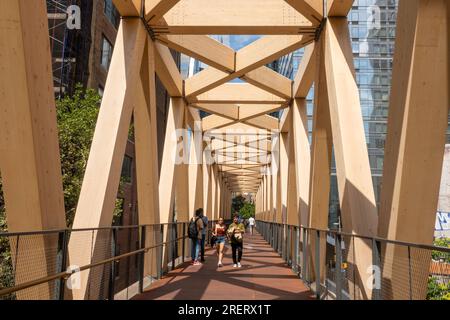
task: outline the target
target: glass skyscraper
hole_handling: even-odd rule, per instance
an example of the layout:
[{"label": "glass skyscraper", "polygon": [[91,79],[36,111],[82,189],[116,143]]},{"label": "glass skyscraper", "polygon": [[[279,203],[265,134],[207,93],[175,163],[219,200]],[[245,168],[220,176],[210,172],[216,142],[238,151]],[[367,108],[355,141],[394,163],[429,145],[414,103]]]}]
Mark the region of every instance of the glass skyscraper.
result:
[{"label": "glass skyscraper", "polygon": [[[379,201],[381,178],[383,173],[384,149],[387,131],[387,125],[395,41],[396,21],[398,0],[355,0],[353,7],[348,16],[351,40],[357,79],[369,157],[373,180],[376,199]],[[293,80],[303,55],[304,48],[292,53],[267,66]],[[330,201],[330,228],[336,227],[338,222],[339,201],[337,187],[335,162],[333,156]],[[234,49],[238,50],[261,37],[259,36],[211,36]],[[208,66],[194,59],[186,59],[183,70],[184,77],[195,74]],[[308,104],[309,127],[311,140],[314,88],[312,88],[307,98]],[[449,126],[447,142],[450,143],[450,126]]]},{"label": "glass skyscraper", "polygon": [[[361,105],[374,187],[376,198],[379,202],[381,179],[383,171],[384,148],[386,137],[389,101],[395,40],[395,30],[398,0],[356,0],[348,17],[357,81],[360,94]],[[336,167],[333,155],[330,200],[330,228],[337,228],[339,213],[339,200],[336,175]],[[293,80],[297,72],[299,64],[303,55],[303,49],[280,59],[277,71]],[[310,139],[311,139],[314,87],[308,95],[308,108]]]}]

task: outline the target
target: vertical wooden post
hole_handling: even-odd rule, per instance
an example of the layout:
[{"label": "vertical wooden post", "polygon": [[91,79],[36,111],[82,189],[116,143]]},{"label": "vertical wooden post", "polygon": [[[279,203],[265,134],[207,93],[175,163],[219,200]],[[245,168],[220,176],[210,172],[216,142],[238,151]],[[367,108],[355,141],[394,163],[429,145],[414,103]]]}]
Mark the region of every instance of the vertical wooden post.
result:
[{"label": "vertical wooden post", "polygon": [[[327,86],[325,75],[324,56],[322,50],[324,44],[323,35],[321,41],[317,43],[315,52],[317,61],[316,66],[315,95],[315,106],[313,118],[313,124],[311,154],[311,160],[309,202],[309,220],[306,225],[312,228],[321,229],[328,229],[329,201],[331,165],[332,142],[330,112],[329,111]],[[316,245],[314,232],[309,232],[310,237],[309,241],[306,245],[310,247],[309,254],[311,264],[309,268],[310,272],[311,281],[315,280],[316,275],[312,274],[315,269],[315,255],[312,253]],[[324,278],[324,263],[325,241],[322,241],[320,248],[322,265],[321,263],[320,274],[323,281]],[[301,220],[303,225],[303,218],[307,218],[302,215]],[[302,130],[299,134],[303,134]]]},{"label": "vertical wooden post", "polygon": [[[184,123],[185,104],[182,98],[174,98],[172,97],[170,101],[169,112],[167,122],[166,133],[164,147],[162,164],[159,183],[160,219],[161,223],[165,223],[172,222],[172,215],[176,187],[175,185],[176,169],[180,164],[175,163],[177,158],[186,156],[179,153],[178,154],[180,141],[176,134],[177,130],[183,129]],[[186,151],[183,147],[183,151],[186,152]]]},{"label": "vertical wooden post", "polygon": [[[432,244],[433,238],[445,141],[445,133],[448,125],[449,91],[449,41],[448,0],[417,0],[407,1],[401,0],[399,6],[398,23],[391,98],[389,113],[388,134],[385,150],[385,159],[380,209],[379,236],[391,239],[417,243]],[[382,297],[388,299],[409,299],[409,291],[405,290],[409,285],[409,279],[403,276],[407,269],[408,253],[406,248],[389,245],[383,248],[383,283],[388,283],[382,289]],[[411,249],[411,262],[414,267],[411,276],[413,291],[412,299],[425,299],[429,272],[430,254]]]},{"label": "vertical wooden post", "polygon": [[[14,232],[62,229],[66,227],[58,138],[52,76],[52,68],[45,1],[36,1],[31,8],[29,1],[0,1],[0,161],[0,168],[6,205],[8,232]],[[17,261],[15,272],[15,285],[54,273],[55,263],[52,257],[55,253],[49,243],[57,243],[57,236],[47,236],[28,238],[24,237],[17,245],[18,251],[14,245],[15,239],[11,241],[13,258]],[[37,299],[52,299],[54,294],[49,286],[44,285],[19,292],[16,298]],[[33,265],[33,273],[27,268]],[[26,253],[32,251],[32,256]]]},{"label": "vertical wooden post", "polygon": [[[307,108],[306,99],[294,99],[292,109],[292,121],[293,149],[295,165],[296,181],[297,196],[298,200],[299,220],[300,225],[309,226],[309,196],[310,188],[311,152],[311,147],[309,142]],[[317,107],[316,110],[320,110]]]},{"label": "vertical wooden post", "polygon": [[[99,115],[75,217],[73,228],[107,227],[111,225],[120,178],[122,164],[134,105],[139,86],[141,65],[147,33],[139,19],[128,19],[121,21]],[[95,232],[92,238],[86,233],[80,232],[72,234],[69,243],[69,260],[72,265],[83,266],[93,262],[90,257],[95,257],[96,261],[110,254],[105,249],[105,243],[109,243],[110,239],[109,232]],[[83,299],[88,295],[92,297],[98,296],[99,285],[94,285],[94,281],[101,281],[101,272],[97,272],[90,277],[90,270],[81,272],[81,288],[73,290],[74,299]],[[93,252],[87,249],[79,243],[88,243],[92,241]],[[87,292],[87,282],[91,280],[90,292]]]},{"label": "vertical wooden post", "polygon": [[207,162],[207,151],[206,149],[203,153],[202,173],[203,177],[203,207],[208,217],[211,217],[212,212],[211,201],[211,184],[210,169],[209,171],[210,166]]},{"label": "vertical wooden post", "polygon": [[[136,154],[136,176],[138,199],[138,204],[139,224],[142,225],[160,223],[159,210],[159,176],[158,159],[157,136],[157,113],[156,98],[155,75],[155,48],[153,43],[150,38],[147,38],[147,44],[145,49],[141,71],[141,87],[137,94],[137,102],[135,106],[134,113],[135,146]],[[144,261],[144,276],[157,276],[156,273],[151,274],[152,271],[156,271],[156,256],[151,249],[145,256]],[[151,227],[147,227],[145,237],[145,246],[149,247],[155,244],[157,240]]]},{"label": "vertical wooden post", "polygon": [[281,185],[280,181],[281,169],[280,160],[281,156],[280,153],[281,147],[280,149],[281,141],[281,135],[278,135],[277,139],[276,148],[272,154],[272,158],[271,169],[272,167],[270,178],[271,176],[271,221],[273,222],[282,223],[281,202],[281,191],[280,193]]},{"label": "vertical wooden post", "polygon": [[[189,217],[193,216],[194,212],[199,208],[204,206],[204,200],[203,179],[204,179],[202,170],[203,152],[202,153],[203,140],[201,122],[194,122],[193,132],[192,140],[190,146],[189,180],[189,188],[188,190],[190,198],[189,199]],[[205,211],[205,214],[210,214]],[[205,206],[203,210],[206,210]]]},{"label": "vertical wooden post", "polygon": [[[324,55],[327,86],[336,164],[337,178],[342,217],[343,229],[347,232],[370,236],[376,236],[378,218],[369,160],[359,96],[359,92],[356,81],[348,22],[346,18],[333,18],[328,19],[325,31],[325,42]],[[366,299],[371,299],[372,292],[367,280],[372,276],[370,270],[372,263],[371,242],[355,237],[354,246],[355,255],[348,259],[355,271],[355,281],[362,296]]]}]

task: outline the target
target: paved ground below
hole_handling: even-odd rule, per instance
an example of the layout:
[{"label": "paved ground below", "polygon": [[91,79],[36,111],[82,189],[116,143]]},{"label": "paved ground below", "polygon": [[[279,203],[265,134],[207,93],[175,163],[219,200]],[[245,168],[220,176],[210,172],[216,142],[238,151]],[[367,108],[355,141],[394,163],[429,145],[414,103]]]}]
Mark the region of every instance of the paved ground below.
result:
[{"label": "paved ground below", "polygon": [[168,274],[160,280],[156,282],[142,294],[135,297],[136,300],[240,300],[303,300],[314,299],[310,291],[260,235],[251,236],[247,234],[244,240],[244,253],[242,261],[242,268],[233,268],[231,256],[231,248],[228,244],[225,249],[224,267],[218,268],[215,250],[206,250],[206,262],[199,266],[185,264]]}]

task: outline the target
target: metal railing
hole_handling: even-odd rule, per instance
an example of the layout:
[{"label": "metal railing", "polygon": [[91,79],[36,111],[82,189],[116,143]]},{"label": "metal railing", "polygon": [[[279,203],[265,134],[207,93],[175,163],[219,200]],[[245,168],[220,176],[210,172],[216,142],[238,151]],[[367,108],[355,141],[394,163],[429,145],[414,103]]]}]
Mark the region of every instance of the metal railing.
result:
[{"label": "metal railing", "polygon": [[350,300],[370,299],[375,300],[391,300],[395,299],[408,300],[439,299],[450,299],[450,248],[388,240],[380,238],[363,236],[332,230],[321,230],[290,225],[257,221],[256,226],[258,231],[282,257],[293,270],[315,294],[317,299]]},{"label": "metal railing", "polygon": [[[167,272],[184,263],[186,257],[190,255],[190,245],[188,237],[189,221],[176,223],[80,229],[69,229],[33,232],[11,233],[0,233],[0,299],[25,299],[66,300],[74,298],[73,292],[83,272],[87,272],[83,299],[92,300],[103,300],[126,299],[143,292],[145,285],[159,279]],[[210,242],[212,225],[216,222],[210,221],[205,244]],[[82,262],[81,266],[73,266],[77,262]]]}]

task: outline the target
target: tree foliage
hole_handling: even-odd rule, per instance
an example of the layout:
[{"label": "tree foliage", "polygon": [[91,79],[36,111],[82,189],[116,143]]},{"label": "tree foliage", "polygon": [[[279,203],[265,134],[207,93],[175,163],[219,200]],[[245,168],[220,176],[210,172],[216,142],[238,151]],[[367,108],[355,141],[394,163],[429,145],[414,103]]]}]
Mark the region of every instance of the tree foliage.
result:
[{"label": "tree foliage", "polygon": [[246,202],[239,212],[243,219],[248,219],[255,216],[255,205],[251,203]]},{"label": "tree foliage", "polygon": [[[446,263],[450,264],[450,253],[445,253],[441,251],[435,250],[433,251],[432,252],[432,256],[433,260],[438,261],[442,261]],[[450,248],[450,238],[439,238],[434,241],[434,245],[437,246],[446,248]]]},{"label": "tree foliage", "polygon": [[427,300],[450,300],[450,284],[438,280],[438,279],[439,278],[431,276],[433,277],[429,277],[428,286],[427,296]]},{"label": "tree foliage", "polygon": [[57,101],[57,116],[59,133],[59,137],[64,195],[64,199],[66,210],[66,217],[68,226],[72,225],[84,175],[98,115],[101,98],[97,92],[91,89],[85,90],[78,85],[73,96]]},{"label": "tree foliage", "polygon": [[[56,109],[60,151],[63,188],[66,213],[67,227],[71,227],[73,223],[76,208],[79,197],[96,125],[100,108],[101,98],[99,94],[93,89],[89,89],[85,90],[81,85],[77,85],[76,89],[73,96],[67,96],[61,100],[56,101]],[[10,247],[7,237],[0,237],[0,288],[5,287],[11,287],[14,282]],[[3,198],[1,176],[0,177],[0,231],[8,231],[5,210],[5,203]],[[116,208],[114,214],[114,223],[118,223],[123,213],[123,201],[116,201]],[[122,179],[120,190],[122,190],[123,179]],[[132,127],[129,134],[133,134]]]},{"label": "tree foliage", "polygon": [[238,212],[242,209],[246,201],[246,198],[240,195],[233,198],[232,203],[232,211],[233,213]]}]

